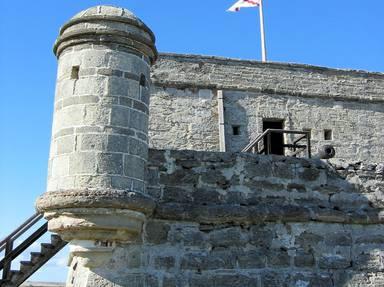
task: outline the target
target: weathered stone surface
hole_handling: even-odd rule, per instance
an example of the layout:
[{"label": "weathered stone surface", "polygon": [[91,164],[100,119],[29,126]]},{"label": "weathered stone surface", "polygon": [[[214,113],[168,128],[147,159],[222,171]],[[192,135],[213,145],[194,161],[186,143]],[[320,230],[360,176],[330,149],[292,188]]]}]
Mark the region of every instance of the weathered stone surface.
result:
[{"label": "weathered stone surface", "polygon": [[[152,71],[152,79],[155,85],[151,86],[149,66],[157,57],[153,33],[129,11],[113,7],[99,6],[80,13],[62,28],[55,50],[60,60],[59,66],[49,172],[48,191],[37,203],[39,211],[46,212],[52,230],[59,232],[79,248],[72,259],[69,286],[128,286],[147,287],[250,286],[254,287],[277,286],[299,287],[320,286],[383,286],[384,182],[383,163],[371,164],[367,160],[384,161],[382,144],[384,113],[383,106],[384,76],[380,74],[337,70],[301,65],[262,63],[213,58],[164,54]],[[285,119],[285,129],[311,129],[313,151],[323,144],[334,144],[338,158],[325,163],[319,160],[277,156],[208,152],[219,150],[218,99],[217,89],[224,89],[224,130],[227,151],[239,151],[263,130],[263,119]],[[148,143],[155,148],[171,148],[176,150],[148,150]],[[331,139],[325,139],[325,130],[333,129]],[[340,159],[357,161],[350,164]],[[234,127],[240,132],[237,136]]]},{"label": "weathered stone surface", "polygon": [[167,241],[168,235],[170,228],[168,224],[160,221],[155,221],[157,222],[150,222],[146,224],[144,233],[145,231],[146,238],[149,243],[159,244],[164,243]]},{"label": "weathered stone surface", "polygon": [[[286,129],[296,130],[311,129],[312,154],[316,154],[319,146],[330,144],[335,145],[336,157],[348,160],[383,161],[382,128],[381,124],[384,119],[383,97],[384,89],[384,74],[356,71],[345,71],[305,65],[296,65],[280,63],[267,63],[191,55],[161,54],[159,60],[152,70],[152,80],[155,87],[152,91],[150,127],[151,147],[159,148],[185,149],[219,151],[219,146],[217,110],[218,106],[216,92],[219,88],[224,91],[224,112],[226,145],[227,151],[239,152],[252,140],[263,132],[263,119],[284,119]],[[331,140],[325,140],[324,131],[332,129],[333,136]],[[233,135],[232,125],[240,127],[240,135]]]}]

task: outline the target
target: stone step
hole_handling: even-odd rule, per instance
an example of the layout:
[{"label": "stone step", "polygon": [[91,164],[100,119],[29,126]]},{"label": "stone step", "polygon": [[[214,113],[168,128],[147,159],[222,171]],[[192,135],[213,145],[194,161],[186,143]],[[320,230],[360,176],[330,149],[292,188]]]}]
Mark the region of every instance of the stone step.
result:
[{"label": "stone step", "polygon": [[30,253],[31,257],[30,256],[31,260],[30,261],[34,264],[38,263],[44,256],[42,253],[38,252],[32,252]]},{"label": "stone step", "polygon": [[51,244],[55,246],[56,246],[60,245],[63,241],[59,235],[53,234],[51,236]]},{"label": "stone step", "polygon": [[20,271],[12,270],[10,272],[9,279],[10,283],[15,283],[17,282],[23,277],[24,273]]},{"label": "stone step", "polygon": [[54,245],[50,243],[41,243],[41,253],[44,255],[52,253],[53,250],[55,250],[55,245]]},{"label": "stone step", "polygon": [[28,272],[35,264],[33,262],[29,261],[21,261],[20,264],[20,271],[24,273]]},{"label": "stone step", "polygon": [[51,235],[51,243],[41,243],[41,252],[30,252],[30,261],[20,261],[20,270],[14,270],[10,271],[8,281],[0,280],[0,287],[12,287],[19,286],[41,267],[58,252],[64,247],[67,243],[61,239],[58,235]]}]

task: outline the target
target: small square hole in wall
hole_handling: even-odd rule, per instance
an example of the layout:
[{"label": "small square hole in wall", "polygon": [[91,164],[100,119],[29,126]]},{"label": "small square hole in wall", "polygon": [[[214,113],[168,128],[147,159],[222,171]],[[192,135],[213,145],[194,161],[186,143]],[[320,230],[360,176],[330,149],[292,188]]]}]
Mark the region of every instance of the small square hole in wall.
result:
[{"label": "small square hole in wall", "polygon": [[79,74],[80,66],[73,66],[71,72],[71,79],[78,80],[79,78]]},{"label": "small square hole in wall", "polygon": [[332,130],[328,129],[325,129],[324,132],[324,140],[332,140],[333,138],[333,134]]},{"label": "small square hole in wall", "polygon": [[232,126],[232,131],[233,135],[237,136],[241,134],[241,131],[240,126]]}]

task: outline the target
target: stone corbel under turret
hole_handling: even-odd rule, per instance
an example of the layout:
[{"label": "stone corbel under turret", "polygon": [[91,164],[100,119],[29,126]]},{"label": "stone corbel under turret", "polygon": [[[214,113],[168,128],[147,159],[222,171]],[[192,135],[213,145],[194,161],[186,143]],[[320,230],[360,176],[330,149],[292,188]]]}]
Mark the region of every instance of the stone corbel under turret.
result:
[{"label": "stone corbel under turret", "polygon": [[[45,217],[48,221],[48,228],[51,232],[59,234],[64,240],[71,243],[68,265],[70,265],[74,257],[77,257],[83,266],[91,268],[97,267],[105,263],[112,257],[113,251],[117,244],[134,242],[140,239],[142,234],[142,227],[146,219],[153,211],[155,204],[149,196],[135,192],[116,192],[112,191],[96,192],[88,192],[74,191],[69,194],[67,190],[65,193],[57,192],[46,193],[38,199],[37,204],[39,211],[43,212]],[[55,202],[54,206],[51,202]],[[88,207],[92,204],[92,208]]]}]

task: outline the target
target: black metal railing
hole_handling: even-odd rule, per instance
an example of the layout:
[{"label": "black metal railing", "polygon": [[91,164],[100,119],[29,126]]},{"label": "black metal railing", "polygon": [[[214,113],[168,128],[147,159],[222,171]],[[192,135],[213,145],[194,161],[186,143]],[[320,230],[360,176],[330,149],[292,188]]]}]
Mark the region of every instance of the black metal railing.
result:
[{"label": "black metal railing", "polygon": [[2,279],[6,281],[9,277],[11,268],[12,261],[15,259],[42,236],[47,232],[47,223],[42,224],[40,227],[25,239],[22,243],[15,247],[14,245],[15,241],[23,235],[29,230],[43,217],[42,214],[37,213],[31,217],[2,241],[0,241],[0,253],[5,251],[4,256],[0,262],[0,272],[2,269]]},{"label": "black metal railing", "polygon": [[[250,152],[260,154],[272,154],[272,145],[274,144],[272,141],[272,134],[274,133],[283,135],[288,134],[295,136],[295,135],[299,135],[299,138],[293,140],[292,143],[285,143],[285,140],[283,139],[284,143],[281,145],[284,149],[288,148],[291,152],[290,156],[294,156],[295,157],[302,152],[306,151],[307,157],[311,159],[311,152],[310,131],[298,131],[292,130],[272,129],[268,129],[249,143],[241,152]],[[305,143],[300,143],[305,140]]]}]

